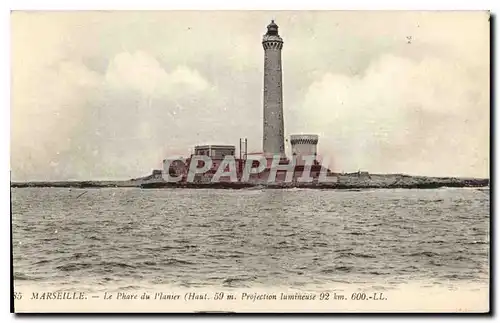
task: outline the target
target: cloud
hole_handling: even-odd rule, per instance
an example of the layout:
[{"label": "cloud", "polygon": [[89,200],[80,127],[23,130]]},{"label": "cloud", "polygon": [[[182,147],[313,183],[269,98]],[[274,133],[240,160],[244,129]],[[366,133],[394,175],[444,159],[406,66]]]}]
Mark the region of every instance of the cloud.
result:
[{"label": "cloud", "polygon": [[89,70],[86,65],[63,61],[52,67],[45,69],[29,80],[22,83],[24,89],[32,97],[18,96],[13,97],[17,106],[12,119],[24,121],[14,123],[12,144],[12,160],[17,169],[27,170],[29,176],[44,179],[49,174],[54,178],[84,179],[89,178],[127,178],[132,175],[139,176],[160,164],[165,152],[165,144],[182,132],[190,129],[189,123],[176,122],[177,114],[183,115],[185,109],[189,110],[196,109],[196,98],[208,103],[215,98],[214,90],[198,72],[182,65],[169,73],[163,69],[155,58],[143,52],[131,53],[119,53],[111,60],[104,75]]},{"label": "cloud", "polygon": [[313,129],[320,133],[320,154],[334,158],[336,170],[353,171],[363,169],[375,172],[411,172],[415,174],[486,176],[488,167],[489,135],[489,99],[487,90],[489,80],[486,68],[480,79],[470,78],[471,71],[451,61],[430,58],[418,61],[391,55],[384,55],[372,62],[363,75],[355,76],[328,73],[310,86],[303,101],[303,108],[296,112],[303,122],[295,130],[307,132]]},{"label": "cloud", "polygon": [[112,88],[122,90],[138,91],[145,96],[154,97],[152,96],[160,97],[165,95],[174,96],[182,96],[199,93],[208,89],[209,85],[207,81],[202,77],[198,71],[189,68],[185,66],[179,66],[170,73],[164,70],[156,59],[152,56],[144,52],[139,51],[132,54],[124,52],[116,55],[108,67],[105,77],[106,84]]}]

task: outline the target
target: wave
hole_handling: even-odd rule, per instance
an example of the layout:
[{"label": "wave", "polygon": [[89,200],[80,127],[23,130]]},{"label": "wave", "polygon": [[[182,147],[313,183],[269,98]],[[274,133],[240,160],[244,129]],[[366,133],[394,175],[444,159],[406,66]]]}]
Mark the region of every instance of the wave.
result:
[{"label": "wave", "polygon": [[101,266],[113,267],[124,268],[135,268],[137,267],[121,262],[102,262],[98,264]]},{"label": "wave", "polygon": [[489,243],[490,242],[482,241],[473,241],[471,242],[466,243],[469,244],[473,244],[471,245],[478,244],[484,244],[488,245]]},{"label": "wave", "polygon": [[322,273],[329,274],[334,273],[339,271],[342,272],[351,272],[354,267],[350,266],[337,266],[333,268],[328,268],[321,270]]},{"label": "wave", "polygon": [[377,276],[382,275],[387,275],[387,273],[375,271],[371,271],[367,273],[373,275]]},{"label": "wave", "polygon": [[430,263],[428,264],[439,267],[443,266],[444,265],[440,263],[435,261],[436,260],[432,260],[428,262]]},{"label": "wave", "polygon": [[446,241],[442,240],[438,240],[440,239],[436,240],[429,241],[427,242],[432,244],[433,243],[439,244],[446,243]]},{"label": "wave", "polygon": [[236,277],[232,278],[227,278],[223,280],[222,284],[227,287],[234,287],[235,284],[240,284],[241,283],[254,281],[257,278],[255,277]]},{"label": "wave", "polygon": [[350,252],[354,249],[352,248],[345,248],[341,249],[335,250],[335,252],[347,252],[345,251]]},{"label": "wave", "polygon": [[462,256],[463,255],[459,255],[451,259],[454,260],[460,260],[458,261],[463,260],[471,260],[471,258]]},{"label": "wave", "polygon": [[28,274],[18,272],[14,272],[13,278],[15,279],[13,280],[31,281],[36,281],[41,279],[32,276],[26,275]]},{"label": "wave", "polygon": [[469,274],[458,274],[454,273],[456,274],[451,274],[443,275],[444,278],[455,280],[461,280],[474,278],[474,276]]},{"label": "wave", "polygon": [[438,256],[439,254],[434,252],[428,251],[422,251],[424,252],[420,252],[409,254],[408,256],[412,257],[421,256],[431,257]]},{"label": "wave", "polygon": [[162,264],[169,265],[195,265],[196,263],[184,260],[173,258],[169,258],[171,259],[167,259],[165,263]]},{"label": "wave", "polygon": [[165,245],[165,246],[158,247],[156,248],[151,248],[147,247],[144,249],[150,251],[154,252],[158,252],[171,250],[175,250],[184,249],[184,247],[182,246]]},{"label": "wave", "polygon": [[50,261],[48,260],[42,260],[38,261],[32,264],[35,265],[40,265],[48,263],[50,263]]},{"label": "wave", "polygon": [[348,252],[346,253],[342,253],[336,258],[348,257],[365,258],[376,258],[376,256],[375,255],[371,255],[367,254],[357,253]]},{"label": "wave", "polygon": [[328,244],[324,242],[320,242],[317,241],[313,242],[312,246],[315,247],[328,247]]},{"label": "wave", "polygon": [[93,265],[89,263],[70,263],[62,265],[56,267],[57,270],[68,272],[75,271],[83,269],[91,268]]}]

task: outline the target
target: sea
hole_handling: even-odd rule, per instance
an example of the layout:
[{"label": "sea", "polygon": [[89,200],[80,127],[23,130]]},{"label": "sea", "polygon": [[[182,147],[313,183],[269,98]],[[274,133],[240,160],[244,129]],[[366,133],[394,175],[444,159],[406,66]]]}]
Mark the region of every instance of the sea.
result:
[{"label": "sea", "polygon": [[79,189],[61,188],[11,188],[13,261],[15,286],[36,286],[54,290],[84,290],[89,292],[110,291],[153,290],[161,286],[176,288],[285,288],[307,291],[321,291],[336,286],[351,290],[361,290],[369,286],[372,290],[388,291],[410,285],[417,288],[439,288],[445,290],[489,290],[490,192],[488,188],[396,189],[351,190],[289,189],[154,189],[120,188]]}]

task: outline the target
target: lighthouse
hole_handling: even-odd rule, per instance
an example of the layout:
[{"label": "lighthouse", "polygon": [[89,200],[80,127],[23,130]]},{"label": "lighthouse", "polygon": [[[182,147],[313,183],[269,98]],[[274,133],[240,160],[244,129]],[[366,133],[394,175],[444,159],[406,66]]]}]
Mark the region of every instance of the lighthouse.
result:
[{"label": "lighthouse", "polygon": [[267,26],[267,31],[263,38],[262,43],[264,51],[264,77],[263,100],[263,153],[268,156],[273,155],[280,155],[284,157],[285,153],[284,136],[283,102],[282,79],[282,70],[281,53],[283,46],[283,41],[278,32],[278,27],[274,20]]}]

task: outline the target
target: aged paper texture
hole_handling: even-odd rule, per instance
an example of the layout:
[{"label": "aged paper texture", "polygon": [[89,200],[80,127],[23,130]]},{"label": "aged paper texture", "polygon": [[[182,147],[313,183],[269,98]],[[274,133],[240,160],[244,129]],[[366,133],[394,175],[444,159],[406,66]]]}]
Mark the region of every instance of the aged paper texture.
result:
[{"label": "aged paper texture", "polygon": [[11,15],[11,182],[14,312],[322,312],[472,312],[489,312],[490,254],[490,14],[484,11],[126,11],[14,11]]}]

